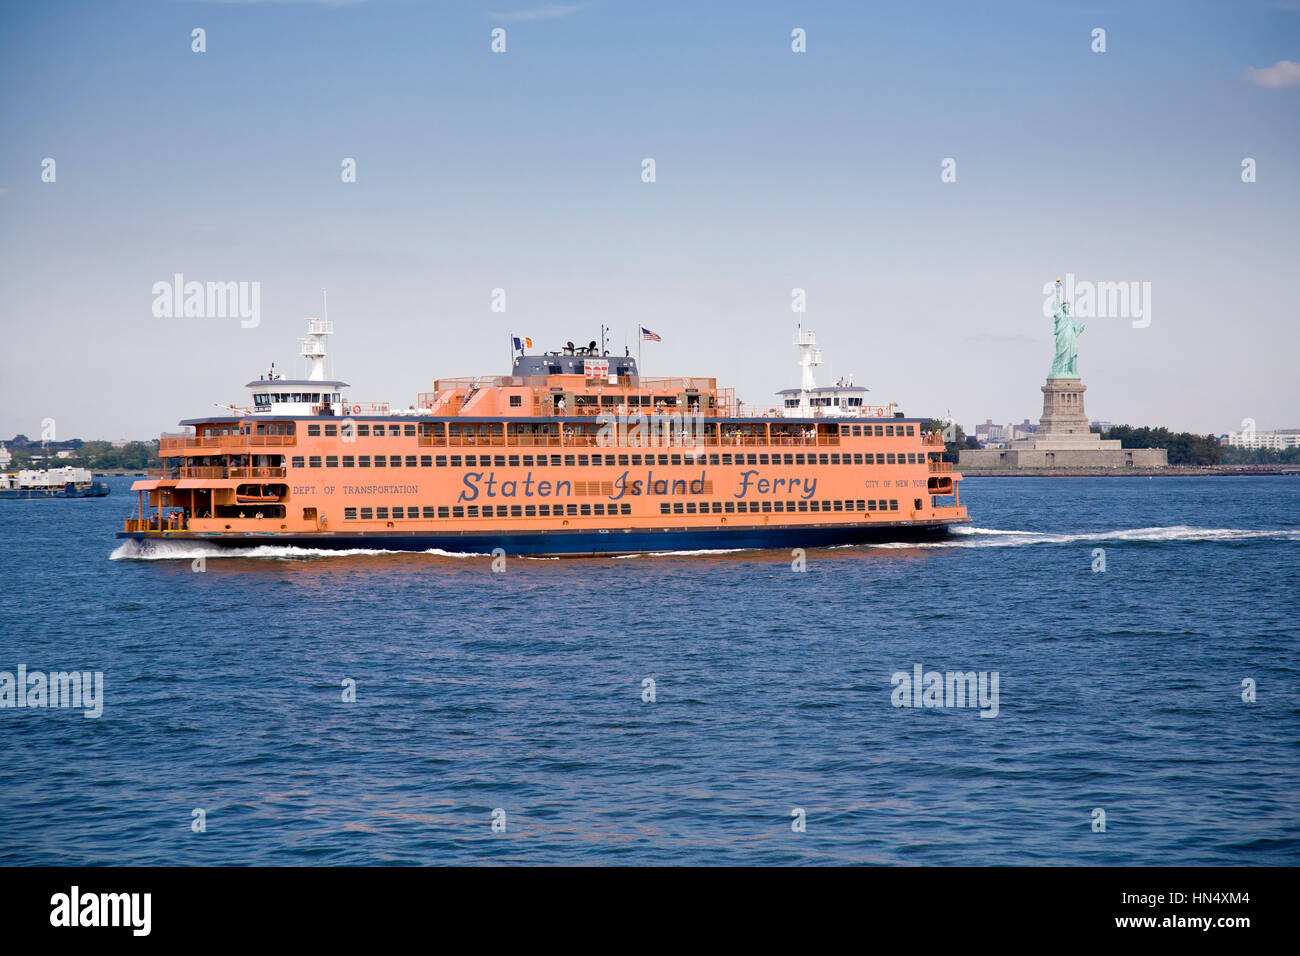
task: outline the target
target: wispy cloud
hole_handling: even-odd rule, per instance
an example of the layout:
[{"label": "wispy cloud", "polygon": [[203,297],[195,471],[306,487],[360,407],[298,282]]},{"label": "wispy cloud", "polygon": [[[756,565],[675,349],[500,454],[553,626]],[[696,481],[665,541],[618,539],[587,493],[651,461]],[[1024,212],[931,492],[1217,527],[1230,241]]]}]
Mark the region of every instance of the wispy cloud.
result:
[{"label": "wispy cloud", "polygon": [[1260,69],[1248,68],[1244,74],[1253,84],[1261,86],[1275,88],[1300,85],[1300,63],[1288,60],[1280,60],[1272,66]]},{"label": "wispy cloud", "polygon": [[299,3],[339,7],[366,2],[366,0],[193,0],[193,2],[252,5],[257,4]]},{"label": "wispy cloud", "polygon": [[548,4],[535,8],[506,12],[490,12],[489,17],[498,21],[507,23],[555,19],[569,16],[586,8],[590,4],[581,3],[577,4]]}]

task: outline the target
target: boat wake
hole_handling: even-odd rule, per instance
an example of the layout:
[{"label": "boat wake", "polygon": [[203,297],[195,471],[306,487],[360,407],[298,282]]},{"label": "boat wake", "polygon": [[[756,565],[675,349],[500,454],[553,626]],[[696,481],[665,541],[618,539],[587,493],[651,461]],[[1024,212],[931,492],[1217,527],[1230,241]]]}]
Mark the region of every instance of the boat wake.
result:
[{"label": "boat wake", "polygon": [[1122,542],[1145,543],[1180,542],[1234,542],[1261,539],[1300,541],[1300,529],[1275,529],[1257,530],[1222,528],[1204,528],[1182,525],[1089,532],[1057,533],[965,527],[952,528],[948,540],[929,542],[892,542],[870,546],[877,548],[969,548],[1067,544],[1082,542]]},{"label": "boat wake", "polygon": [[386,549],[353,548],[349,549],[319,549],[279,545],[260,545],[248,547],[225,547],[194,541],[146,541],[126,540],[112,553],[109,560],[136,560],[140,561],[177,560],[247,558],[262,559],[307,560],[355,556],[400,555],[422,554],[454,558],[491,558],[491,555],[467,552],[452,552],[439,549],[429,549],[417,552]]},{"label": "boat wake", "polygon": [[[1074,544],[1081,542],[1125,542],[1138,543],[1193,542],[1227,543],[1260,540],[1300,541],[1300,529],[1253,530],[1226,528],[1206,528],[1178,525],[1075,533],[1057,533],[1002,529],[960,527],[951,529],[948,539],[928,542],[887,542],[864,545],[842,545],[835,548],[862,548],[875,550],[1013,547]],[[487,554],[430,549],[419,551],[356,548],[332,550],[269,544],[238,548],[193,541],[147,541],[127,540],[110,555],[111,560],[153,561],[244,558],[290,560],[314,560],[354,556],[400,555],[420,554],[451,558],[492,558]],[[700,556],[733,554],[754,549],[696,549],[692,550],[643,552],[612,556],[617,559]]]}]

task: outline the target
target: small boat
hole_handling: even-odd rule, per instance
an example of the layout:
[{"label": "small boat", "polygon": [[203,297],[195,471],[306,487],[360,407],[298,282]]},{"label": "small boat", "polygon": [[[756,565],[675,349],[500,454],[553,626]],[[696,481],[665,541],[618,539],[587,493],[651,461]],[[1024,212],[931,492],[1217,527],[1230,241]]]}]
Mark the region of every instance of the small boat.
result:
[{"label": "small boat", "polygon": [[103,497],[109,494],[110,488],[106,482],[93,480],[92,473],[86,469],[67,466],[62,468],[42,470],[23,470],[16,473],[0,474],[0,499],[71,498]]}]

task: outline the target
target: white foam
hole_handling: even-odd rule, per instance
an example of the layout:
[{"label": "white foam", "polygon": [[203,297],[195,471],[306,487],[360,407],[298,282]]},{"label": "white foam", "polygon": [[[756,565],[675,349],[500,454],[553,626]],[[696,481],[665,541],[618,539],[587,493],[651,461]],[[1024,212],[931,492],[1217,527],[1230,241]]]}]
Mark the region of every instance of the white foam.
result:
[{"label": "white foam", "polygon": [[1206,528],[1178,525],[1075,533],[1059,533],[960,527],[951,529],[954,536],[947,540],[917,543],[907,542],[889,542],[870,546],[881,548],[938,548],[1013,547],[1043,544],[1048,545],[1098,541],[1141,542],[1194,542],[1198,541],[1215,542],[1272,539],[1300,541],[1300,530],[1288,529],[1253,530],[1226,528]]},{"label": "white foam", "polygon": [[470,552],[452,552],[439,549],[428,549],[416,552],[387,549],[348,548],[343,549],[306,548],[298,546],[276,545],[258,545],[246,547],[220,546],[199,541],[140,541],[132,539],[123,542],[110,556],[110,560],[192,560],[199,557],[212,558],[315,559],[365,555],[369,556],[391,554],[423,554],[455,558],[490,558],[492,555]]}]

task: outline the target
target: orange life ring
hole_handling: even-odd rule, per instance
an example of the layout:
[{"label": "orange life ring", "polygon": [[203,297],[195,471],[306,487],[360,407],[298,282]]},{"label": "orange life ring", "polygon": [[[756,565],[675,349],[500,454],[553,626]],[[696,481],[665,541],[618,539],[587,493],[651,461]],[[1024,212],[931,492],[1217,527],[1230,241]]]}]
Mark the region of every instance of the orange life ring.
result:
[{"label": "orange life ring", "polygon": [[362,411],[360,405],[354,405],[352,410],[354,414],[358,414]]}]

